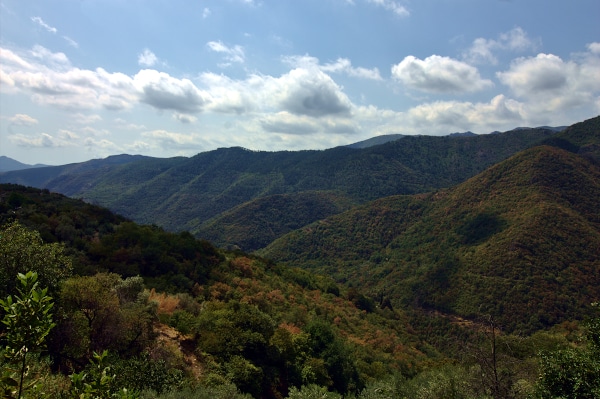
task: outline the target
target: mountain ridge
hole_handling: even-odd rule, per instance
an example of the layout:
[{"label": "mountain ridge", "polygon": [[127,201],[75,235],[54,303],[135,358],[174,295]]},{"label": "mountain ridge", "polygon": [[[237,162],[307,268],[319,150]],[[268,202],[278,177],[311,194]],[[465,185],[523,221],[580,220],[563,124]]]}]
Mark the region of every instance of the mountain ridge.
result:
[{"label": "mountain ridge", "polygon": [[[531,331],[564,321],[573,315],[584,316],[583,309],[600,296],[600,275],[593,272],[600,269],[600,168],[582,156],[554,147],[542,146],[526,150],[452,188],[416,196],[387,197],[317,222],[280,238],[258,253],[289,265],[331,275],[340,281],[351,281],[369,291],[375,297],[383,293],[397,305],[431,308],[470,318],[490,313],[510,331]],[[529,305],[525,310],[518,307],[524,303]]]}]

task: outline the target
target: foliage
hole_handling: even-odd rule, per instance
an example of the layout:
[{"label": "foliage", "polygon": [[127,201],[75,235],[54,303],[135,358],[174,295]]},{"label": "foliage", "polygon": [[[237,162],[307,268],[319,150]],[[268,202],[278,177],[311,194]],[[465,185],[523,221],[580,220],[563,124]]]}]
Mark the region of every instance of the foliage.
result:
[{"label": "foliage", "polygon": [[39,283],[51,292],[55,292],[61,280],[69,276],[71,272],[71,260],[65,255],[64,246],[57,243],[47,244],[42,241],[39,232],[30,230],[15,221],[0,228],[0,297],[15,293],[14,289],[15,285],[10,282],[18,273],[35,272]]},{"label": "foliage", "polygon": [[591,399],[600,397],[600,317],[595,317],[589,323],[587,331],[587,342],[578,347],[571,347],[555,351],[543,351],[540,355],[540,377],[537,388],[537,397],[542,398],[555,398],[553,397]]},{"label": "foliage", "polygon": [[81,399],[139,399],[139,394],[124,388],[117,387],[115,383],[115,375],[111,373],[111,368],[105,364],[108,354],[107,350],[100,353],[94,353],[93,357],[90,361],[90,366],[86,370],[79,373],[75,373],[71,375],[71,394],[74,398]]},{"label": "foliage", "polygon": [[24,385],[25,379],[28,375],[28,368],[27,359],[42,350],[45,344],[45,339],[55,325],[52,320],[53,299],[47,295],[47,288],[38,289],[38,275],[34,272],[29,272],[25,274],[19,273],[17,276],[20,286],[17,290],[18,294],[14,299],[10,294],[5,300],[0,300],[0,305],[6,313],[2,321],[6,328],[6,334],[5,338],[6,344],[4,355],[10,365],[16,367],[16,369],[4,366],[2,370],[2,388],[4,392],[4,397],[11,398],[21,398],[24,390],[29,388],[36,383],[36,379],[30,382],[28,386]]},{"label": "foliage", "polygon": [[160,394],[157,394],[152,391],[143,391],[139,399],[251,399],[250,395],[240,393],[236,386],[230,383],[205,387],[201,386],[195,387],[187,387],[180,390],[174,390]]},{"label": "foliage", "polygon": [[299,389],[295,387],[291,388],[289,394],[287,398],[290,399],[341,399],[342,397],[340,394],[328,391],[325,387],[320,387],[317,385],[312,384],[303,386]]},{"label": "foliage", "polygon": [[108,350],[124,355],[140,353],[153,338],[152,323],[154,319],[154,309],[143,294],[143,287],[137,277],[122,279],[119,275],[100,273],[93,276],[73,277],[63,282],[59,298],[61,316],[55,333],[51,338],[52,349],[64,359],[79,364],[91,359],[93,353]]}]

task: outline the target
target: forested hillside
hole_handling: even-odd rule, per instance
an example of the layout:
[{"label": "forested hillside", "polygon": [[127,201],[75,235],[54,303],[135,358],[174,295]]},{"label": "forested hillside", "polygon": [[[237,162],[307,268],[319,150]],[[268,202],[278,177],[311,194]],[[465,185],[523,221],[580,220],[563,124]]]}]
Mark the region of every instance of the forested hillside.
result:
[{"label": "forested hillside", "polygon": [[[314,191],[330,191],[328,203],[334,194],[336,203],[359,203],[391,195],[420,193],[457,184],[496,163],[555,134],[551,129],[529,129],[490,135],[463,137],[414,136],[362,149],[340,147],[322,151],[272,152],[256,152],[238,148],[225,148],[199,154],[191,158],[156,159],[121,156],[74,165],[9,172],[0,175],[0,182],[14,183],[47,189],[104,206],[137,222],[158,225],[172,231],[186,230],[196,235],[207,234],[220,246],[243,244],[228,239],[243,235],[245,230],[263,229],[260,221],[242,217],[254,226],[240,226],[240,233],[231,231],[231,237],[212,235],[220,216],[226,222],[228,212],[248,202],[279,194],[291,195]],[[296,223],[314,221],[328,211],[313,208],[311,212],[299,214]],[[309,201],[298,208],[305,209],[315,204],[314,196],[303,194],[292,202]],[[249,251],[259,249],[254,244],[263,245],[263,240],[259,241],[241,249]],[[275,221],[275,224],[287,225],[286,221]],[[316,215],[311,219],[305,219],[310,213]],[[262,231],[261,235],[273,234]]]},{"label": "forested hillside", "polygon": [[510,331],[530,332],[587,314],[588,305],[600,296],[600,167],[581,156],[555,147],[541,146],[522,152],[453,188],[419,196],[388,197],[315,223],[281,238],[262,251],[262,255],[291,265],[334,276],[339,281],[345,281],[367,289],[373,298],[386,297],[396,306],[432,309],[469,318],[490,314]]}]

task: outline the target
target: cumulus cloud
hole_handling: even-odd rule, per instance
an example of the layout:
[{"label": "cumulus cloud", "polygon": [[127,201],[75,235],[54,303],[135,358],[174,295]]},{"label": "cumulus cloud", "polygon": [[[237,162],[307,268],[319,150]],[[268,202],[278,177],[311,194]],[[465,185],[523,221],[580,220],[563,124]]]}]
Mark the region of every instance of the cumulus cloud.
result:
[{"label": "cumulus cloud", "polygon": [[566,61],[555,55],[541,53],[534,57],[520,58],[513,61],[508,70],[497,73],[498,79],[504,84],[517,96],[528,100],[542,112],[552,112],[558,110],[563,110],[592,102],[600,95],[600,53],[594,52],[594,44],[588,46],[589,52],[577,55],[574,59]]},{"label": "cumulus cloud", "polygon": [[154,53],[148,49],[144,49],[144,51],[138,55],[138,64],[145,67],[149,67],[153,66],[157,63],[158,59]]},{"label": "cumulus cloud", "polygon": [[140,91],[140,101],[159,109],[176,111],[184,114],[199,113],[209,100],[208,94],[198,89],[190,79],[179,79],[172,77],[166,73],[153,70],[146,69],[138,72],[133,79],[135,87]]},{"label": "cumulus cloud", "polygon": [[284,110],[297,115],[305,115],[314,117],[318,117],[335,114],[345,114],[350,112],[351,104],[349,100],[338,85],[326,74],[317,70],[316,71],[298,68],[283,76],[278,81],[279,85],[276,97],[279,102],[279,106]]},{"label": "cumulus cloud", "polygon": [[212,101],[207,105],[207,109],[217,112],[242,114],[253,111],[258,112],[277,112],[284,111],[292,114],[318,118],[331,115],[349,116],[352,106],[351,102],[330,76],[316,68],[296,68],[279,77],[260,75],[250,75],[246,80],[234,80],[228,77],[211,73],[201,74],[200,81],[206,86]]},{"label": "cumulus cloud", "polygon": [[18,54],[7,49],[0,49],[0,68],[2,80],[10,83],[10,90],[22,91],[31,93],[34,101],[41,104],[52,105],[68,109],[91,109],[99,106],[109,109],[121,109],[130,107],[136,99],[136,94],[130,77],[119,73],[109,73],[100,68],[93,70],[86,70],[72,67],[64,53],[54,53],[40,46],[35,46],[32,50],[24,54]]},{"label": "cumulus cloud", "polygon": [[244,63],[245,59],[244,48],[238,45],[231,47],[226,46],[220,41],[211,41],[207,43],[207,47],[211,50],[215,52],[223,54],[224,58],[227,62],[220,65],[222,66],[228,66],[234,63]]},{"label": "cumulus cloud", "polygon": [[398,64],[392,66],[392,76],[406,86],[410,88],[432,93],[450,93],[473,92],[485,89],[494,85],[490,80],[482,79],[476,68],[463,62],[451,58],[433,55],[423,60],[417,58],[413,56],[407,56]]},{"label": "cumulus cloud", "polygon": [[54,137],[46,133],[41,133],[36,135],[29,135],[17,134],[8,136],[8,139],[14,144],[21,147],[34,148],[42,148],[59,147],[63,146],[60,140],[55,139]]},{"label": "cumulus cloud", "polygon": [[475,39],[472,45],[468,50],[464,52],[463,57],[468,63],[486,63],[497,64],[498,62],[494,52],[500,50],[519,51],[534,50],[539,46],[540,40],[531,39],[522,28],[517,27],[507,32],[503,33],[496,39],[491,39],[479,38]]},{"label": "cumulus cloud", "polygon": [[502,82],[508,86],[519,96],[533,96],[545,92],[557,91],[564,87],[567,83],[568,76],[574,72],[575,65],[572,63],[565,63],[560,57],[550,54],[539,54],[533,58],[521,58],[514,61],[508,71],[498,73],[498,77]]}]

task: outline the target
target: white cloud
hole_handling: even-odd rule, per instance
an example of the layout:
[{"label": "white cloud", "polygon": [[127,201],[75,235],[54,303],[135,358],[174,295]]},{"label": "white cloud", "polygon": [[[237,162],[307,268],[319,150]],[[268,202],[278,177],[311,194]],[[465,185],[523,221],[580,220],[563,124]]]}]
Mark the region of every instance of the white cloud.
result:
[{"label": "white cloud", "polygon": [[89,114],[77,113],[71,115],[71,120],[76,123],[82,125],[87,125],[96,123],[102,121],[102,117],[100,115],[94,114]]},{"label": "white cloud", "polygon": [[38,124],[38,120],[26,114],[16,114],[12,117],[8,118],[9,121],[11,125],[18,126],[32,126]]},{"label": "white cloud", "polygon": [[521,27],[517,27],[509,31],[501,34],[497,40],[491,39],[479,38],[475,39],[471,47],[463,54],[463,58],[470,63],[484,63],[497,64],[498,62],[494,52],[498,50],[505,50],[521,52],[528,50],[534,50],[539,47],[540,41],[529,38],[526,32]]},{"label": "white cloud", "polygon": [[35,45],[30,52],[32,56],[33,56],[43,62],[54,65],[56,67],[69,67],[70,63],[66,55],[62,52],[54,53],[47,49],[39,45]]},{"label": "white cloud", "polygon": [[154,142],[154,144],[148,144],[152,147],[164,149],[173,149],[181,151],[184,153],[192,154],[197,152],[201,147],[201,138],[196,134],[190,133],[190,134],[167,131],[167,130],[158,129],[142,133],[142,137]]},{"label": "white cloud", "polygon": [[36,148],[40,148],[61,147],[64,145],[61,141],[46,133],[41,133],[33,136],[20,134],[10,135],[9,134],[8,138],[12,143],[20,147]]},{"label": "white cloud", "polygon": [[392,0],[367,0],[368,3],[374,4],[394,13],[395,14],[402,17],[410,15],[409,11],[403,6],[399,2]]},{"label": "white cloud", "polygon": [[251,75],[245,80],[234,80],[222,75],[207,73],[201,75],[200,80],[207,87],[207,91],[211,97],[211,102],[207,105],[207,109],[218,112],[242,114],[253,111],[258,112],[275,112],[284,111],[297,115],[301,115],[318,118],[330,115],[349,115],[352,107],[351,102],[331,77],[318,69],[309,67],[303,68],[298,67],[279,77],[275,77],[260,75]]},{"label": "white cloud", "polygon": [[157,63],[158,59],[154,53],[148,49],[144,49],[144,51],[138,55],[138,64],[145,67],[149,67],[153,66]]},{"label": "white cloud", "polygon": [[147,126],[128,122],[124,119],[120,118],[117,118],[113,120],[115,124],[118,128],[126,130],[145,130]]},{"label": "white cloud", "polygon": [[519,96],[523,97],[534,96],[546,92],[560,91],[566,85],[569,74],[573,74],[575,66],[573,63],[565,63],[560,57],[550,54],[539,54],[533,58],[520,58],[514,61],[508,71],[498,73],[498,78]]},{"label": "white cloud", "polygon": [[178,79],[171,76],[166,73],[153,70],[146,69],[138,72],[133,79],[133,83],[140,93],[140,101],[161,110],[171,110],[186,114],[192,114],[202,111],[203,107],[210,101],[208,94],[200,90],[188,79]]},{"label": "white cloud", "polygon": [[258,107],[257,100],[263,90],[264,90],[266,77],[252,76],[244,81],[234,80],[226,76],[212,73],[205,73],[200,76],[200,80],[206,87],[211,97],[211,101],[206,108],[214,112],[233,114],[241,114],[252,111]]},{"label": "white cloud", "polygon": [[302,56],[287,56],[282,58],[283,62],[294,67],[309,68],[315,68],[328,73],[344,73],[349,76],[354,77],[371,80],[383,80],[378,69],[378,68],[369,69],[362,67],[353,67],[350,60],[346,58],[338,58],[335,62],[322,65],[318,58],[306,55]]},{"label": "white cloud", "polygon": [[600,55],[600,43],[598,42],[595,42],[588,44],[587,47],[590,52],[597,55]]},{"label": "white cloud", "polygon": [[349,100],[338,85],[326,74],[318,70],[311,70],[298,68],[291,71],[277,80],[278,85],[274,97],[278,103],[278,106],[284,110],[297,115],[304,115],[316,117],[339,114],[346,114],[350,112],[351,104]]},{"label": "white cloud", "polygon": [[320,130],[317,122],[312,118],[304,116],[295,115],[285,111],[280,112],[267,115],[260,119],[259,122],[263,130],[273,133],[280,133],[298,135],[303,135],[315,133]]},{"label": "white cloud", "polygon": [[64,129],[60,129],[58,132],[58,136],[61,140],[70,141],[75,141],[79,139],[80,137],[79,135],[72,131]]},{"label": "white cloud", "polygon": [[516,59],[511,64],[509,70],[497,73],[497,77],[503,84],[507,85],[516,96],[527,100],[540,113],[562,111],[594,102],[600,94],[600,53],[594,53],[594,45],[587,46],[590,52],[578,55],[572,60],[566,61],[555,55],[541,53],[534,57]]},{"label": "white cloud", "polygon": [[204,19],[208,18],[211,14],[211,10],[209,8],[205,7],[202,12],[202,18]]},{"label": "white cloud", "polygon": [[232,63],[244,63],[245,59],[244,48],[238,45],[232,47],[228,47],[220,41],[211,41],[207,43],[207,47],[211,50],[218,53],[222,53],[227,63],[221,64],[221,66],[228,66]]},{"label": "white cloud", "polygon": [[3,82],[8,82],[11,91],[21,91],[31,93],[33,101],[40,104],[51,105],[67,109],[91,109],[102,107],[109,109],[122,109],[131,107],[138,97],[131,78],[121,73],[109,73],[102,69],[90,70],[81,69],[72,67],[66,56],[62,53],[53,53],[40,46],[35,46],[32,51],[19,55],[5,48],[0,49],[0,69]]},{"label": "white cloud", "polygon": [[63,36],[63,38],[71,47],[78,48],[79,46],[79,45],[76,41],[71,38],[67,36]]},{"label": "white cloud", "polygon": [[485,89],[494,85],[490,80],[482,79],[477,69],[463,62],[451,58],[433,55],[423,60],[421,60],[413,56],[407,56],[399,64],[392,66],[392,76],[406,86],[410,88],[432,93],[450,93],[473,92]]},{"label": "white cloud", "polygon": [[48,32],[56,34],[57,33],[57,29],[56,28],[49,25],[43,21],[41,17],[37,16],[36,17],[32,17],[31,20],[40,26],[48,31]]}]

